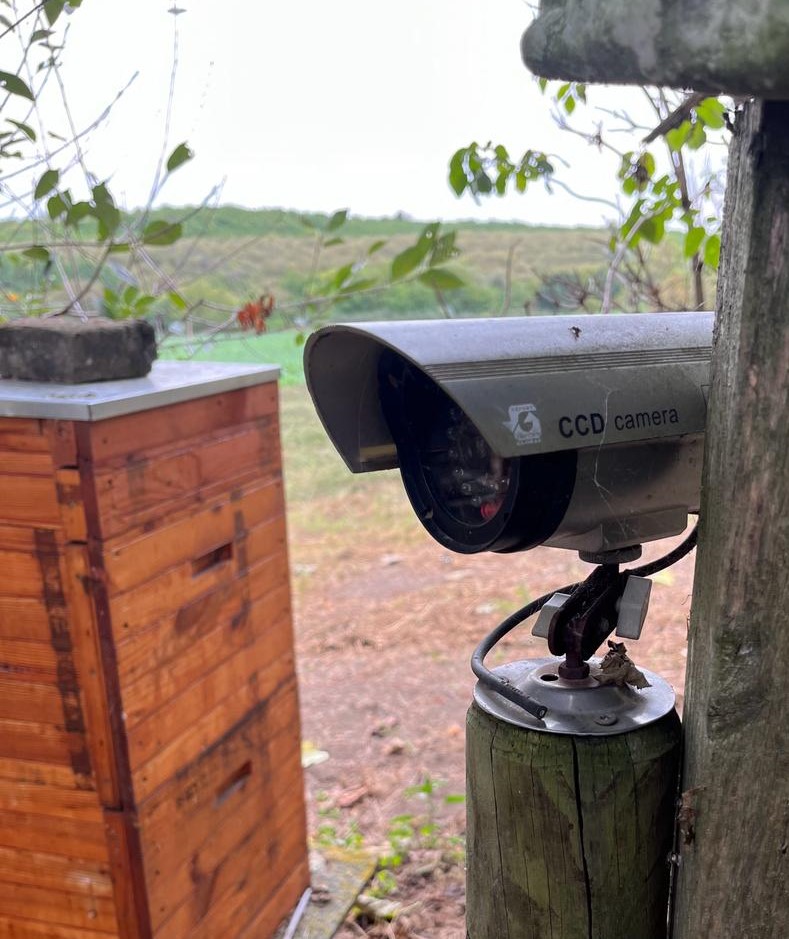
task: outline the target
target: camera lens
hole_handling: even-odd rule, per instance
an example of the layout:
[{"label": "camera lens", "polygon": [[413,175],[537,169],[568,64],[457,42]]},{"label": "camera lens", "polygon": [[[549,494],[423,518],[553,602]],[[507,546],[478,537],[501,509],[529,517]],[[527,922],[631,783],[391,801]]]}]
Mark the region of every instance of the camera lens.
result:
[{"label": "camera lens", "polygon": [[404,486],[417,515],[434,538],[451,549],[465,554],[484,550],[509,551],[525,549],[540,543],[557,529],[569,502],[575,480],[576,456],[574,451],[505,459],[493,451],[472,420],[436,383],[401,357],[388,350],[382,354],[379,365],[379,384],[382,407],[396,446]]}]

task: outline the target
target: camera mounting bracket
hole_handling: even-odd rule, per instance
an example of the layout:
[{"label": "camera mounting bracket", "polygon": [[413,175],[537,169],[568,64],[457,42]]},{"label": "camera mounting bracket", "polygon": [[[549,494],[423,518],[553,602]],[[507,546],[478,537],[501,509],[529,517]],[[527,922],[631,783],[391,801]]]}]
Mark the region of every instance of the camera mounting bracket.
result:
[{"label": "camera mounting bracket", "polygon": [[560,677],[569,680],[585,680],[589,674],[588,660],[614,630],[619,638],[638,639],[647,613],[651,588],[651,580],[620,571],[617,564],[605,564],[595,569],[590,576],[570,594],[556,592],[542,608],[531,634],[548,640],[550,651],[555,655],[565,655],[565,660],[559,668]]}]

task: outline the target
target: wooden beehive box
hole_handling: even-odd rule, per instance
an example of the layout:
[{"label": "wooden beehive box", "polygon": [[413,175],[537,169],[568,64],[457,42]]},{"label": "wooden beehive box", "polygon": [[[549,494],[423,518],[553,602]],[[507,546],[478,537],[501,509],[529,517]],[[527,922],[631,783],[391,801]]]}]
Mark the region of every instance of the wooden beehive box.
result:
[{"label": "wooden beehive box", "polygon": [[279,441],[276,369],[161,362],[148,378],[70,388],[0,381],[0,460],[0,935],[24,939],[144,939],[264,939],[272,934],[309,882]]}]

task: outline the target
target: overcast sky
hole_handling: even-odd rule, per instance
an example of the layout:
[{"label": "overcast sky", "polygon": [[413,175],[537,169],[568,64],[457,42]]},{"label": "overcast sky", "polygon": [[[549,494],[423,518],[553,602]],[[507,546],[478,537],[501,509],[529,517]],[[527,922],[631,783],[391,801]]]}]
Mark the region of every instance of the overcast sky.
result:
[{"label": "overcast sky", "polygon": [[[533,13],[525,0],[503,0],[487,5],[471,0],[399,0],[388,4],[366,0],[180,0],[178,55],[170,146],[187,139],[197,156],[174,176],[164,193],[164,202],[192,204],[223,183],[222,201],[252,207],[278,207],[327,211],[347,206],[357,215],[389,215],[402,211],[419,218],[441,217],[514,218],[534,223],[599,224],[610,209],[563,195],[547,196],[540,186],[525,196],[487,200],[478,208],[468,196],[459,201],[447,187],[447,162],[454,149],[473,140],[505,142],[515,154],[530,146],[564,154],[573,165],[565,177],[578,190],[606,197],[612,190],[611,160],[554,126],[546,101],[520,60],[519,39]],[[172,0],[86,0],[70,19],[65,75],[78,124],[88,124],[139,69],[140,74],[115,107],[108,123],[89,137],[88,161],[98,176],[111,176],[113,191],[129,206],[145,202],[163,134],[173,52]],[[605,98],[613,107],[637,92],[618,90]]]}]

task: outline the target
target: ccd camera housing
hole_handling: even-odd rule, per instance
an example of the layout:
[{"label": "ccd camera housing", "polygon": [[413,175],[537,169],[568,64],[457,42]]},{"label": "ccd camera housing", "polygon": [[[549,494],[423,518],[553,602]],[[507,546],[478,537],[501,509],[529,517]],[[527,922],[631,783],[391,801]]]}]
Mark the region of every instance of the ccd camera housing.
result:
[{"label": "ccd camera housing", "polygon": [[308,387],[324,427],[349,468],[355,473],[399,468],[411,504],[427,531],[449,549],[463,553],[524,550],[542,543],[599,555],[682,532],[698,507],[713,323],[711,312],[403,321],[331,325],[312,334],[305,347],[305,368]]}]

